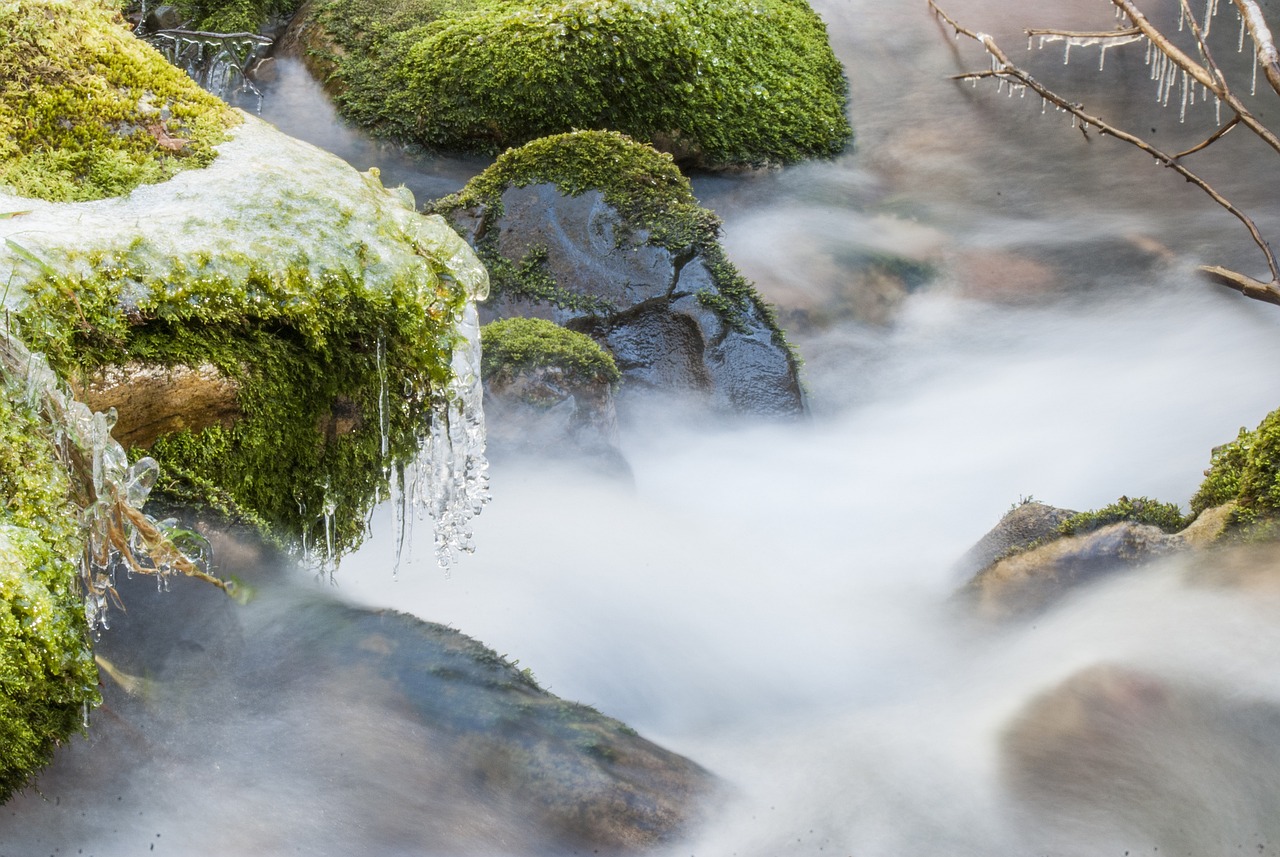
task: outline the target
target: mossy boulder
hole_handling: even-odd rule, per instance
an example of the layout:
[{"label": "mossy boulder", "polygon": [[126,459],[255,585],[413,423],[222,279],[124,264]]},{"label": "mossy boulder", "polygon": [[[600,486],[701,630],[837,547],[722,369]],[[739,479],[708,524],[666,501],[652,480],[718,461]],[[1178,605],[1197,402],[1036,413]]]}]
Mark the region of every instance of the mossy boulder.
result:
[{"label": "mossy boulder", "polygon": [[590,336],[612,354],[624,378],[624,396],[650,391],[687,396],[725,412],[770,415],[796,414],[804,410],[796,360],[767,305],[731,264],[719,242],[719,220],[698,204],[686,179],[667,155],[615,132],[583,131],[545,138],[506,152],[459,193],[434,203],[474,245],[492,275],[493,296],[481,312],[486,321],[515,317],[542,317]]},{"label": "mossy boulder", "polygon": [[1205,473],[1205,478],[1191,502],[1192,512],[1198,514],[1211,508],[1234,502],[1229,531],[1234,536],[1274,537],[1280,513],[1280,409],[1267,415],[1257,427],[1250,431],[1242,426],[1236,439],[1213,450],[1209,469]]},{"label": "mossy boulder", "polygon": [[140,184],[164,181],[184,169],[207,166],[215,157],[215,147],[238,121],[236,115],[130,33],[116,5],[106,0],[25,0],[0,4],[0,184],[23,196],[60,201],[97,199],[125,194]]},{"label": "mossy boulder", "polygon": [[217,502],[265,522],[290,541],[316,538],[320,551],[341,551],[362,536],[364,513],[385,485],[389,467],[416,454],[434,407],[452,380],[459,321],[471,298],[483,297],[488,277],[464,241],[438,217],[422,217],[401,193],[383,187],[375,174],[360,174],[338,159],[244,115],[210,168],[183,172],[164,184],[142,186],[127,197],[75,204],[54,204],[0,195],[0,211],[25,212],[0,222],[0,275],[9,285],[7,303],[28,345],[47,354],[55,369],[85,390],[106,389],[119,373],[212,376],[235,397],[212,421],[193,413],[148,443],[166,472],[170,495]]},{"label": "mossy boulder", "polygon": [[747,4],[725,0],[431,0],[313,0],[295,22],[308,63],[328,83],[344,113],[361,125],[435,149],[493,153],[545,136],[580,129],[617,130],[671,152],[683,162],[702,167],[783,163],[838,154],[852,136],[845,115],[848,84],[828,42],[825,25],[803,0],[756,0]]},{"label": "mossy boulder", "polygon": [[0,804],[49,761],[56,746],[81,728],[88,708],[98,703],[97,670],[91,654],[84,607],[77,588],[78,562],[85,548],[69,477],[54,448],[54,431],[33,408],[23,379],[0,379],[0,651],[0,792]]},{"label": "mossy boulder", "polygon": [[258,32],[271,20],[292,14],[301,4],[301,0],[172,0],[169,4],[172,16],[177,17],[186,28],[209,32],[225,33]]},{"label": "mossy boulder", "polygon": [[482,357],[488,449],[494,455],[512,452],[547,458],[578,458],[600,465],[607,472],[631,474],[618,446],[617,414],[613,394],[622,377],[612,356],[587,336],[543,319],[515,317],[489,323],[481,329]]}]

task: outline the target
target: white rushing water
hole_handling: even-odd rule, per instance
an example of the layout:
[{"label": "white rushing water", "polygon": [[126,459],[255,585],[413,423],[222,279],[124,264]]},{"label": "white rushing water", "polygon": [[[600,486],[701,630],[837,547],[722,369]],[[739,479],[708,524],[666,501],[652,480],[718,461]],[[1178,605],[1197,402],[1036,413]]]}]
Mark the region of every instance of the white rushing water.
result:
[{"label": "white rushing water", "polygon": [[[789,424],[699,423],[633,410],[621,432],[633,487],[561,466],[506,460],[492,468],[492,502],[473,523],[477,551],[443,576],[425,539],[399,559],[392,506],[379,509],[369,544],[341,563],[335,592],[358,604],[394,607],[459,629],[527,666],[552,693],[593,705],[715,772],[733,795],[674,855],[980,856],[1274,853],[1277,843],[1277,611],[1276,595],[1190,587],[1178,562],[1092,588],[1051,613],[1003,630],[976,628],[953,604],[956,559],[1022,497],[1082,510],[1140,494],[1186,505],[1214,448],[1280,405],[1280,311],[1210,286],[1192,272],[1195,263],[1256,264],[1236,224],[1169,174],[1112,141],[1088,141],[1038,104],[950,83],[945,75],[987,63],[936,25],[920,3],[816,2],[850,75],[857,149],[839,160],[754,176],[696,180],[697,194],[723,217],[729,255],[784,312],[809,314],[791,333],[804,359],[813,418]],[[398,758],[396,742],[343,708],[324,716],[269,721],[235,714],[203,737],[160,766],[141,758],[80,805],[65,799],[62,816],[30,799],[0,818],[0,843],[91,846],[100,853],[265,854],[434,853],[429,840],[405,845],[404,832],[424,822],[411,759]],[[1212,122],[1213,105],[1197,100],[1184,125],[1152,102],[1142,44],[1062,68],[1060,55],[1032,56],[1076,86],[1135,79],[1131,93],[1096,91],[1102,113],[1131,116],[1162,139]],[[938,274],[877,324],[824,313],[847,287],[866,253],[894,253],[929,264]],[[958,0],[947,11],[1019,48],[1022,26],[1110,27],[1107,3]],[[303,725],[386,762],[384,780],[361,791],[284,764],[254,766],[256,748],[299,742]],[[1275,162],[1230,137],[1223,186],[1274,224]],[[383,177],[423,188],[460,183],[473,164],[432,162]],[[268,96],[267,119],[301,128],[324,112],[311,101],[286,105]],[[289,98],[306,99],[309,84],[286,69]],[[226,745],[242,747],[241,768],[228,769]],[[318,128],[339,150],[356,137]],[[379,156],[357,139],[347,158]],[[1036,700],[1080,675],[1046,705]],[[297,591],[318,586],[299,572]]]}]

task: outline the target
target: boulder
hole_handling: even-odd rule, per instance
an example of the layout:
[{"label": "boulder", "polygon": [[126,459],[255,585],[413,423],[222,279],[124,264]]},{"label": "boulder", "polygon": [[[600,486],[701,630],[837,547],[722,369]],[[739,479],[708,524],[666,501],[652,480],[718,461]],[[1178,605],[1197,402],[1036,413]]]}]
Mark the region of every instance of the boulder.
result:
[{"label": "boulder", "polygon": [[357,0],[313,0],[300,10],[282,44],[302,48],[299,55],[333,91],[340,109],[355,122],[432,149],[493,153],[549,135],[580,129],[612,129],[654,144],[691,167],[718,168],[776,164],[839,154],[852,135],[845,117],[848,84],[828,42],[825,24],[803,0],[762,0],[748,9],[726,0],[653,4],[622,0],[559,3],[476,0],[450,4],[413,0],[389,4]]},{"label": "boulder", "polygon": [[1060,525],[1079,513],[1072,510],[1055,507],[1033,500],[1028,499],[1016,505],[957,562],[955,567],[957,575],[967,579],[988,568],[1000,559],[1025,550],[1039,543],[1053,540],[1061,536]]},{"label": "boulder", "polygon": [[630,470],[618,446],[618,425],[613,393],[621,377],[612,357],[590,338],[542,319],[517,317],[494,322],[481,329],[483,375],[487,437],[486,449],[490,458],[508,453],[547,458],[587,460],[610,472],[630,476]]},{"label": "boulder", "polygon": [[1121,521],[1081,535],[1065,536],[1026,551],[1005,557],[975,576],[959,593],[961,598],[972,605],[978,615],[995,620],[1027,616],[1044,610],[1068,592],[1088,583],[1185,549],[1186,543],[1179,535],[1171,535],[1154,526],[1127,521]]},{"label": "boulder", "polygon": [[[282,843],[314,855],[369,853],[459,854],[636,852],[673,842],[698,822],[721,786],[706,770],[587,706],[561,699],[540,688],[532,672],[458,631],[395,612],[356,608],[277,576],[270,556],[265,565],[223,571],[247,576],[259,593],[249,605],[237,606],[209,588],[178,581],[163,594],[147,581],[122,581],[122,596],[131,607],[98,646],[107,668],[104,692],[110,712],[96,715],[88,739],[67,747],[39,782],[41,795],[19,800],[0,820],[0,840],[17,853],[36,853],[39,831],[57,829],[63,850],[111,851],[164,833],[161,845],[204,853],[270,853]],[[144,813],[119,813],[120,794]],[[195,802],[206,809],[201,814],[178,810]]]},{"label": "boulder", "polygon": [[[1217,688],[1122,665],[1102,664],[1087,668],[1033,698],[1005,728],[1000,741],[1001,765],[1007,792],[1033,820],[1059,828],[1084,853],[1102,853],[1119,844],[1135,853],[1190,854],[1261,853],[1280,836],[1275,807],[1280,791],[1280,706],[1272,700],[1243,698],[1235,687]],[[1103,835],[1101,845],[1087,837]]]},{"label": "boulder", "polygon": [[718,220],[694,201],[690,186],[668,157],[616,133],[578,132],[540,140],[506,153],[456,195],[437,201],[434,209],[446,214],[474,247],[493,275],[492,298],[482,311],[484,319],[537,316],[589,335],[613,355],[624,378],[623,397],[650,391],[687,396],[720,412],[788,416],[805,410],[796,361],[771,312],[729,262],[718,242]]}]

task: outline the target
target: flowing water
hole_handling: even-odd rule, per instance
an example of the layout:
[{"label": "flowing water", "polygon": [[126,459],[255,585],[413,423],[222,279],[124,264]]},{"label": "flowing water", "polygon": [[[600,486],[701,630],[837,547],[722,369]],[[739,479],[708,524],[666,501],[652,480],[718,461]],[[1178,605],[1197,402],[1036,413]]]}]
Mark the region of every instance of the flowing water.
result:
[{"label": "flowing water", "polygon": [[[478,552],[442,575],[428,545],[414,546],[395,577],[390,510],[375,515],[372,540],[336,572],[337,594],[360,604],[395,607],[458,628],[521,661],[555,694],[591,704],[711,769],[732,787],[731,799],[673,855],[1079,855],[1272,853],[1280,849],[1279,602],[1274,594],[1190,585],[1187,563],[1170,563],[1093,588],[1040,618],[1002,629],[977,628],[952,601],[958,557],[1022,497],[1082,510],[1140,494],[1187,505],[1213,448],[1280,405],[1280,311],[1207,284],[1193,266],[1216,262],[1259,273],[1260,261],[1239,224],[1149,158],[1108,139],[1086,139],[1038,101],[946,80],[955,71],[988,67],[980,51],[951,39],[920,3],[819,0],[837,52],[849,71],[857,148],[840,159],[765,174],[696,179],[695,192],[724,218],[728,253],[782,311],[803,356],[813,418],[792,424],[695,423],[629,408],[621,439],[636,482],[627,486],[569,468],[506,460],[492,468],[493,501],[474,526]],[[0,816],[0,843],[88,853],[352,853],[434,853],[429,836],[406,847],[403,833],[417,822],[410,760],[394,760],[369,792],[344,791],[306,769],[252,763],[260,745],[308,728],[357,745],[363,732],[337,715],[260,723],[195,686],[188,704],[218,711],[209,746],[242,746],[237,774],[219,774],[197,742],[161,766],[140,757],[115,775],[128,785],[69,795],[61,807],[24,797]],[[1099,73],[1096,52],[1075,48],[1068,67],[1054,45],[1030,59],[1105,117],[1130,119],[1160,143],[1183,149],[1213,129],[1213,105],[1158,108],[1139,45],[1111,52]],[[341,128],[306,77],[287,65],[263,115],[429,198],[455,189],[483,163],[403,158]],[[946,10],[1024,58],[1021,26],[1111,27],[1109,3],[958,0]],[[1237,131],[1205,171],[1265,229],[1279,225],[1274,161]],[[899,303],[854,318],[850,289],[877,253],[913,259],[935,275]],[[104,775],[74,752],[55,764],[53,783]],[[300,571],[290,588],[302,594],[320,585]],[[1141,80],[1127,95],[1111,89],[1129,74]]]}]

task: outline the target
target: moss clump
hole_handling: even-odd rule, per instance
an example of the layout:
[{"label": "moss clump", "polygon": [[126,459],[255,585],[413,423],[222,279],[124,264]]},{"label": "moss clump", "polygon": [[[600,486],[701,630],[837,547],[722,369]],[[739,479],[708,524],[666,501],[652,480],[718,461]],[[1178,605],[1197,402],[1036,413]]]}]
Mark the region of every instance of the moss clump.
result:
[{"label": "moss clump", "polygon": [[335,44],[319,62],[331,71],[341,108],[357,122],[435,149],[492,152],[572,129],[615,129],[672,151],[696,166],[760,165],[836,155],[852,136],[844,114],[848,83],[828,43],[825,25],[803,0],[543,0],[404,0],[385,4],[370,0],[325,0],[317,5],[316,18]]},{"label": "moss clump", "polygon": [[487,379],[509,377],[523,370],[551,367],[562,369],[577,383],[598,383],[617,384],[622,378],[612,356],[586,335],[568,330],[549,321],[533,318],[513,318],[494,322],[481,329],[482,355],[482,374]]},{"label": "moss clump", "polygon": [[1128,521],[1155,526],[1167,533],[1177,533],[1191,521],[1176,504],[1161,502],[1144,497],[1130,499],[1122,495],[1116,502],[1099,509],[1076,514],[1059,524],[1058,531],[1063,535],[1081,535],[1121,521]]},{"label": "moss clump", "polygon": [[166,471],[178,477],[166,490],[197,501],[208,484],[220,487],[236,504],[261,517],[295,542],[324,532],[327,517],[331,542],[318,550],[342,552],[360,541],[369,507],[386,485],[386,468],[394,461],[409,461],[417,451],[433,399],[450,379],[450,360],[457,337],[454,319],[465,297],[442,268],[412,269],[387,281],[367,282],[362,272],[338,269],[315,275],[304,261],[273,271],[242,259],[248,274],[227,276],[225,258],[141,273],[125,254],[106,254],[90,260],[87,274],[48,274],[27,284],[27,303],[18,316],[30,346],[45,351],[53,367],[67,377],[89,377],[104,367],[138,362],[154,366],[212,365],[237,382],[241,418],[231,424],[161,436],[150,450]]},{"label": "moss clump", "polygon": [[1237,503],[1233,525],[1258,526],[1280,517],[1280,409],[1267,415],[1255,430],[1249,431],[1242,427],[1236,440],[1214,449],[1207,475],[1191,502],[1192,512],[1197,514],[1207,509],[1233,501]]},{"label": "moss clump", "polygon": [[141,184],[161,182],[183,169],[207,166],[215,156],[214,146],[225,139],[227,129],[237,121],[234,113],[129,32],[114,5],[104,0],[26,0],[20,3],[0,3],[0,182],[21,196],[58,201],[82,201],[123,195]]},{"label": "moss clump", "polygon": [[[502,193],[509,188],[549,183],[570,197],[597,190],[623,219],[615,238],[619,245],[642,232],[644,242],[685,258],[700,257],[710,273],[716,290],[699,292],[698,299],[736,329],[748,308],[753,306],[773,329],[776,342],[787,347],[771,308],[761,300],[753,287],[732,265],[719,242],[720,221],[714,213],[698,204],[688,180],[669,156],[617,132],[582,131],[545,137],[504,153],[490,167],[470,181],[459,193],[435,202],[434,210],[456,220],[463,211],[481,211],[487,224],[503,216]],[[562,308],[601,314],[611,308],[591,305],[588,299],[558,288],[543,259],[535,253],[523,260],[509,260],[498,251],[496,229],[481,229],[476,250],[490,272],[492,295],[522,297]]]},{"label": "moss clump", "polygon": [[0,749],[0,803],[26,784],[37,770],[48,763],[57,744],[81,728],[86,707],[98,704],[97,671],[90,650],[83,604],[76,590],[77,560],[83,553],[79,510],[70,502],[71,488],[66,472],[60,465],[46,427],[23,402],[23,392],[6,383],[0,393]]},{"label": "moss clump", "polygon": [[301,0],[179,0],[173,4],[188,27],[203,31],[223,33],[249,32],[256,33],[272,15],[287,15],[296,11],[301,4]]}]

